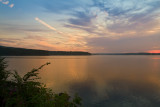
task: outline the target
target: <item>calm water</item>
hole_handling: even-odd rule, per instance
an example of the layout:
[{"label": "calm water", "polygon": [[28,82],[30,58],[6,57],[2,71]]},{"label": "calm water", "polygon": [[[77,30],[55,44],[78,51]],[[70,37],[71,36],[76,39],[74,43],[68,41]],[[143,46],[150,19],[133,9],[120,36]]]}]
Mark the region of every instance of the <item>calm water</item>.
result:
[{"label": "calm water", "polygon": [[41,81],[46,84],[50,88],[52,88],[54,92],[59,92],[78,93],[82,97],[83,101],[83,105],[89,107],[148,107],[160,107],[160,56],[116,56],[108,55],[98,56],[91,56],[39,56],[11,57],[7,57],[6,60],[8,61],[9,65],[8,69],[16,70],[22,75],[29,71],[33,68],[37,68],[43,64],[47,62],[51,62],[50,65],[44,67],[40,73],[41,78],[42,77]]}]

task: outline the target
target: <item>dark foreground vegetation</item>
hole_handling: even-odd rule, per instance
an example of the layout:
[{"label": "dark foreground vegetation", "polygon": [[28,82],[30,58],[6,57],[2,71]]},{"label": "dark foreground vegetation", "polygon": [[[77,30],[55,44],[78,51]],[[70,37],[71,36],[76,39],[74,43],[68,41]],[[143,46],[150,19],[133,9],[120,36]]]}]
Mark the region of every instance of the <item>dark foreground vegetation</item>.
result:
[{"label": "dark foreground vegetation", "polygon": [[46,88],[45,85],[37,81],[37,79],[41,79],[38,76],[40,70],[46,65],[50,64],[51,63],[47,63],[41,66],[37,69],[33,69],[33,70],[27,73],[22,77],[15,71],[13,72],[6,70],[7,66],[7,64],[4,59],[0,57],[0,107],[76,107],[81,106],[81,99],[76,93],[73,99],[66,93],[53,93],[51,89]]},{"label": "dark foreground vegetation", "polygon": [[91,55],[91,54],[87,52],[75,51],[54,51],[40,50],[30,49],[18,48],[10,47],[0,46],[0,56],[42,56],[57,55]]}]

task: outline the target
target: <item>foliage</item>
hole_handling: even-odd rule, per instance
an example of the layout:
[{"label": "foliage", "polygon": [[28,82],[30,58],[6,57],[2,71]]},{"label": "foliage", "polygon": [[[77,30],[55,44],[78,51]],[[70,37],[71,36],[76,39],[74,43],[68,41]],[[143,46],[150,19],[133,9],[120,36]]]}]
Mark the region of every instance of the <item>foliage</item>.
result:
[{"label": "foliage", "polygon": [[9,75],[9,71],[6,70],[7,66],[8,66],[6,62],[5,63],[4,58],[0,58],[0,80],[1,82],[6,80],[7,79]]},{"label": "foliage", "polygon": [[[66,93],[53,93],[51,89],[46,88],[46,86],[40,82],[34,81],[41,78],[39,77],[38,76],[39,72],[42,68],[51,63],[47,63],[41,66],[37,69],[33,69],[33,70],[27,73],[22,77],[19,75],[17,71],[14,71],[14,73],[12,73],[6,70],[7,64],[4,60],[4,58],[0,58],[0,106],[3,107],[74,107],[81,106],[81,99],[76,93],[73,99]],[[9,79],[12,75],[12,79],[11,80],[7,80],[8,77]]]}]

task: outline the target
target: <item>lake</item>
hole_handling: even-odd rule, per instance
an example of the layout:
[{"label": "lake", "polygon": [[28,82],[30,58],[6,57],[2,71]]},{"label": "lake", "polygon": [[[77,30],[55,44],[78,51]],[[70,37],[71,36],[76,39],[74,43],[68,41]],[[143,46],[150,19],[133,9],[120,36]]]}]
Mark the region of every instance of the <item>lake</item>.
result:
[{"label": "lake", "polygon": [[39,80],[44,83],[55,92],[67,92],[71,94],[74,93],[78,93],[83,100],[83,106],[88,107],[159,107],[160,103],[160,56],[144,55],[94,55],[90,56],[17,56],[7,57],[6,59],[9,65],[8,69],[13,70],[17,70],[22,76],[27,72],[32,70],[32,68],[38,68],[43,64],[47,62],[52,63],[49,65],[44,67],[40,72],[40,77],[43,79]]}]

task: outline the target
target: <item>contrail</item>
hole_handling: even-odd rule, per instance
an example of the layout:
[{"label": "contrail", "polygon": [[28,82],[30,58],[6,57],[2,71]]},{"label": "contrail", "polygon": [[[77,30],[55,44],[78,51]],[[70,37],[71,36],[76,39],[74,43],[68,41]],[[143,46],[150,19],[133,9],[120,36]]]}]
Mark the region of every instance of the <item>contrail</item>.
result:
[{"label": "contrail", "polygon": [[53,27],[48,24],[37,17],[34,19],[48,28],[62,35],[65,33],[59,31]]},{"label": "contrail", "polygon": [[60,34],[66,37],[72,37],[74,35],[71,34],[62,32],[51,26],[42,20],[37,17],[35,17],[35,20],[42,24],[48,28],[58,33],[59,34]]},{"label": "contrail", "polygon": [[[35,17],[35,20],[42,24],[48,28],[56,32],[61,35],[62,35],[62,37],[58,36],[58,38],[66,38],[70,40],[71,39],[75,37],[76,36],[71,35],[73,34],[66,33],[59,31],[55,28],[51,26],[37,17]],[[79,43],[79,41],[76,42]]]}]

